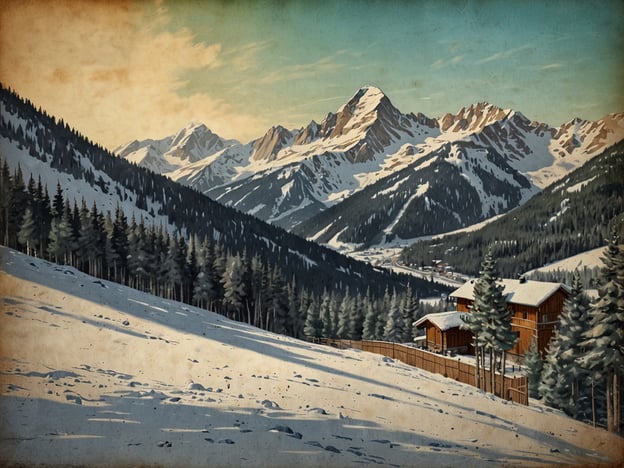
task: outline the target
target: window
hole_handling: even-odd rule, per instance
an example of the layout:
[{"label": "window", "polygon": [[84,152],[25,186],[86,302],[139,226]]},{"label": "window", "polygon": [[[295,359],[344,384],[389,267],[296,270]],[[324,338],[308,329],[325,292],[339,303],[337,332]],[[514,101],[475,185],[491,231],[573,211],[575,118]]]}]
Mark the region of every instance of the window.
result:
[{"label": "window", "polygon": [[548,314],[544,314],[542,317],[542,322],[544,323],[549,321],[549,316]]},{"label": "window", "polygon": [[526,308],[522,310],[522,318],[525,320],[529,319],[528,318],[528,311]]}]

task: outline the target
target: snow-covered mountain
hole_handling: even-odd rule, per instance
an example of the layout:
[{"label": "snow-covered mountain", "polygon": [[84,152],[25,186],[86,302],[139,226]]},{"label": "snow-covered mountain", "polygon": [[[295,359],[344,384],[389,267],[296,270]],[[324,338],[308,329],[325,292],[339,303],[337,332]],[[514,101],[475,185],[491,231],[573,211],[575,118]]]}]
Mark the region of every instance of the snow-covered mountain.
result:
[{"label": "snow-covered mountain", "polygon": [[157,173],[166,173],[196,162],[224,148],[239,143],[234,140],[225,140],[212,132],[202,123],[191,123],[175,134],[159,140],[153,140],[133,141],[115,149],[114,153],[140,166],[151,170]]},{"label": "snow-covered mountain", "polygon": [[362,245],[385,244],[398,238],[404,239],[450,231],[473,224],[524,203],[537,191],[528,178],[513,168],[503,156],[491,148],[479,146],[470,141],[456,141],[447,143],[435,150],[417,156],[412,164],[366,187],[340,203],[295,226],[294,233],[337,248],[347,247],[349,251]]},{"label": "snow-covered mountain", "polygon": [[[477,219],[440,199],[440,226],[432,231],[441,232],[449,226],[461,227],[518,206],[533,194],[624,138],[624,113],[612,114],[594,122],[575,119],[557,128],[529,120],[522,113],[481,102],[437,118],[430,118],[422,114],[402,114],[381,90],[370,86],[361,88],[335,113],[329,113],[321,123],[313,121],[303,129],[291,130],[278,126],[272,127],[264,136],[245,145],[234,143],[217,151],[206,151],[201,159],[172,171],[161,171],[175,180],[198,189],[224,204],[289,229],[303,223],[319,226],[319,230],[298,229],[299,234],[318,239],[323,237],[321,230],[328,227],[331,219],[320,213],[343,202],[355,194],[411,166],[417,171],[424,169],[419,162],[430,161],[429,155],[449,161],[459,161],[457,154],[464,154],[463,164],[455,164],[456,169],[464,171],[463,178],[479,196],[465,208],[480,214]],[[409,187],[408,197],[424,194],[423,183],[452,186],[435,174],[433,178]],[[369,222],[373,214],[360,205],[361,218],[352,221],[360,224]],[[417,230],[402,230],[403,235],[413,238],[426,234]],[[348,215],[335,208],[333,220]],[[374,237],[379,237],[390,229],[386,223]],[[310,221],[318,214],[324,221]],[[391,190],[382,183],[378,190]],[[366,198],[360,195],[363,204]]]},{"label": "snow-covered mountain", "polygon": [[488,466],[617,465],[622,463],[621,438],[532,401],[530,406],[512,404],[464,384],[382,356],[353,349],[340,350],[273,334],[192,306],[156,297],[1,247],[0,252],[0,309],[2,313],[0,364],[0,463],[4,466],[246,466],[353,467],[373,464],[387,466]]}]

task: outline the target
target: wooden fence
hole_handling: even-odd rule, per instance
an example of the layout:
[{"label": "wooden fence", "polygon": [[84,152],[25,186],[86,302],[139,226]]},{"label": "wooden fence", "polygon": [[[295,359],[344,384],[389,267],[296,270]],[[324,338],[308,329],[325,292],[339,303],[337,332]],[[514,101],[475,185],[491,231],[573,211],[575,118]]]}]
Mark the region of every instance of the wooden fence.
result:
[{"label": "wooden fence", "polygon": [[[476,386],[475,377],[475,369],[474,364],[413,347],[395,343],[379,341],[359,341],[321,338],[312,341],[341,349],[351,348],[383,355],[429,372],[439,374],[463,383]],[[505,399],[528,406],[527,376],[505,376]],[[495,379],[496,392],[492,392],[490,370],[482,370],[482,387],[486,391],[501,395],[502,376],[496,372]]]}]

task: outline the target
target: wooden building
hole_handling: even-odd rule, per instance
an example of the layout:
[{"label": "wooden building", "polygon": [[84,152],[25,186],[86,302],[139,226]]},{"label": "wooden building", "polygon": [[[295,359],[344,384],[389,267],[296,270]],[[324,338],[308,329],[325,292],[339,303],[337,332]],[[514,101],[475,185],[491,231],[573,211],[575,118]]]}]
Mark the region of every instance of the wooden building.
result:
[{"label": "wooden building", "polygon": [[[519,338],[514,347],[509,353],[521,357],[530,348],[531,340],[536,339],[538,348],[543,355],[553,334],[565,301],[569,295],[570,291],[569,287],[561,283],[532,281],[522,278],[518,280],[504,279],[498,283],[504,286],[503,294],[512,313],[512,329],[518,333]],[[470,312],[470,307],[474,301],[473,291],[476,280],[471,280],[463,285],[450,295],[457,300],[457,311],[464,312]]]},{"label": "wooden building", "polygon": [[463,322],[462,317],[469,315],[463,312],[451,311],[447,312],[435,313],[426,315],[414,323],[417,328],[425,328],[426,332],[426,339],[425,344],[428,349],[435,352],[444,352],[448,351],[465,353],[471,345],[472,340],[472,336],[471,332],[460,328]]}]

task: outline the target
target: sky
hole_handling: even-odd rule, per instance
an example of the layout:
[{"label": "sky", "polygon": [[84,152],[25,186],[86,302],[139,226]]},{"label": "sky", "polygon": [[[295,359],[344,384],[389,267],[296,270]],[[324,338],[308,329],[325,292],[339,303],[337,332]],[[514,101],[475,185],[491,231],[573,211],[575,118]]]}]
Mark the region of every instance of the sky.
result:
[{"label": "sky", "polygon": [[133,139],[162,138],[193,122],[202,122],[219,135],[247,142],[262,135],[274,124],[296,129],[339,109],[362,85],[378,86],[399,110],[438,117],[482,100],[521,112],[529,118],[557,126],[575,117],[596,120],[608,113],[624,111],[624,1],[585,1],[470,1],[320,0],[222,1],[179,0],[175,1],[5,0],[0,11],[0,82],[110,150]]}]

